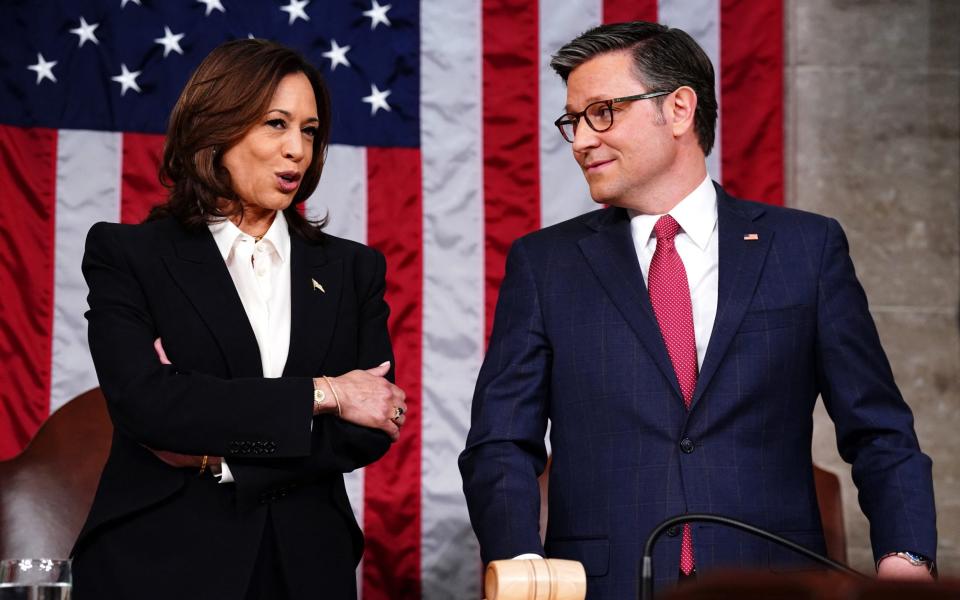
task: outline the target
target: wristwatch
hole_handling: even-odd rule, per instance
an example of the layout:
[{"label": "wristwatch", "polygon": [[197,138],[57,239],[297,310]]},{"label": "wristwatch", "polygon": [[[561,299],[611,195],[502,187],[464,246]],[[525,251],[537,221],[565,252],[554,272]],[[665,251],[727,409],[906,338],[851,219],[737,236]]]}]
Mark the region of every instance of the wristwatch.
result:
[{"label": "wristwatch", "polygon": [[929,572],[935,574],[935,564],[929,559],[922,555],[907,551],[901,551],[899,552],[893,552],[883,556],[881,560],[890,556],[896,556],[904,559],[914,566],[925,566]]},{"label": "wristwatch", "polygon": [[313,396],[314,409],[318,414],[321,410],[322,406],[326,400],[326,395],[324,391],[315,385]]}]

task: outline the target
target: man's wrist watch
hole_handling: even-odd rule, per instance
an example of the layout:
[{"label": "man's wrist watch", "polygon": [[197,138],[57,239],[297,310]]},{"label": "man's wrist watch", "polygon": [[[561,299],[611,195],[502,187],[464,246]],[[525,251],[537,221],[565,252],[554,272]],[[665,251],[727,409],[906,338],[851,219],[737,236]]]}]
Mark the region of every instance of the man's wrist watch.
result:
[{"label": "man's wrist watch", "polygon": [[907,551],[902,551],[898,552],[893,552],[885,555],[880,559],[882,560],[893,555],[906,560],[913,566],[924,566],[930,573],[935,573],[935,565],[931,560],[922,555]]}]

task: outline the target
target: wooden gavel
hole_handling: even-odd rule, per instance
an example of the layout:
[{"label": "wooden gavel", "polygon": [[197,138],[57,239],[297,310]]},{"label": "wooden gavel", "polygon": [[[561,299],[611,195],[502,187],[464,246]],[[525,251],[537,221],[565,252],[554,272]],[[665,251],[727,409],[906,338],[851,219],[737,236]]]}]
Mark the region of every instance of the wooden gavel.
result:
[{"label": "wooden gavel", "polygon": [[560,559],[536,559],[534,560],[507,560],[493,561],[488,565],[485,576],[485,592],[487,600],[584,600],[586,593],[586,577],[584,568],[580,562]]}]

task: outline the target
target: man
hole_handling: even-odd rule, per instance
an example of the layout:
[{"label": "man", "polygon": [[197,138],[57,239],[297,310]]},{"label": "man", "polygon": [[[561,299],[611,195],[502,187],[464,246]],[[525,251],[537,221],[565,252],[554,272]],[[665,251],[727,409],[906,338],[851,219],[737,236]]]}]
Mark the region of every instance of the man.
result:
[{"label": "man", "polygon": [[[610,206],[518,239],[509,255],[488,351],[475,389],[471,428],[460,463],[471,518],[485,562],[531,554],[582,561],[587,572],[589,598],[634,597],[643,542],[665,517],[705,511],[734,517],[775,532],[822,554],[825,549],[811,465],[812,411],[819,394],[836,424],[839,453],[852,464],[881,577],[929,578],[937,546],[930,460],[919,450],[910,411],[896,388],[838,222],[818,215],[736,199],[710,181],[704,162],[713,145],[717,109],[713,69],[707,56],[685,32],[651,23],[635,22],[593,28],[559,50],[551,65],[567,84],[567,113],[556,122],[588,182],[593,201]],[[719,568],[806,566],[787,552],[735,530],[711,524],[696,524],[671,531],[656,545],[654,561],[657,586]],[[544,435],[550,420],[552,457],[546,542],[538,536],[539,493],[536,479],[546,466]]]}]

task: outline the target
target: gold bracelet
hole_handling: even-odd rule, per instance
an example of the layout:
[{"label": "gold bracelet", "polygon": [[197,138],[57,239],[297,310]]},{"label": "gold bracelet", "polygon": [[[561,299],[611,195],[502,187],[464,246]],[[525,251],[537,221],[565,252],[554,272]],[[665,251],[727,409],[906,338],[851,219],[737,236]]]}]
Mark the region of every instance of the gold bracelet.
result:
[{"label": "gold bracelet", "polygon": [[203,455],[201,464],[198,475],[203,475],[206,470],[208,462],[208,455]]},{"label": "gold bracelet", "polygon": [[328,377],[324,375],[322,377],[330,388],[333,394],[337,407],[338,417],[341,417],[342,415],[340,400],[337,392],[331,381]]}]

